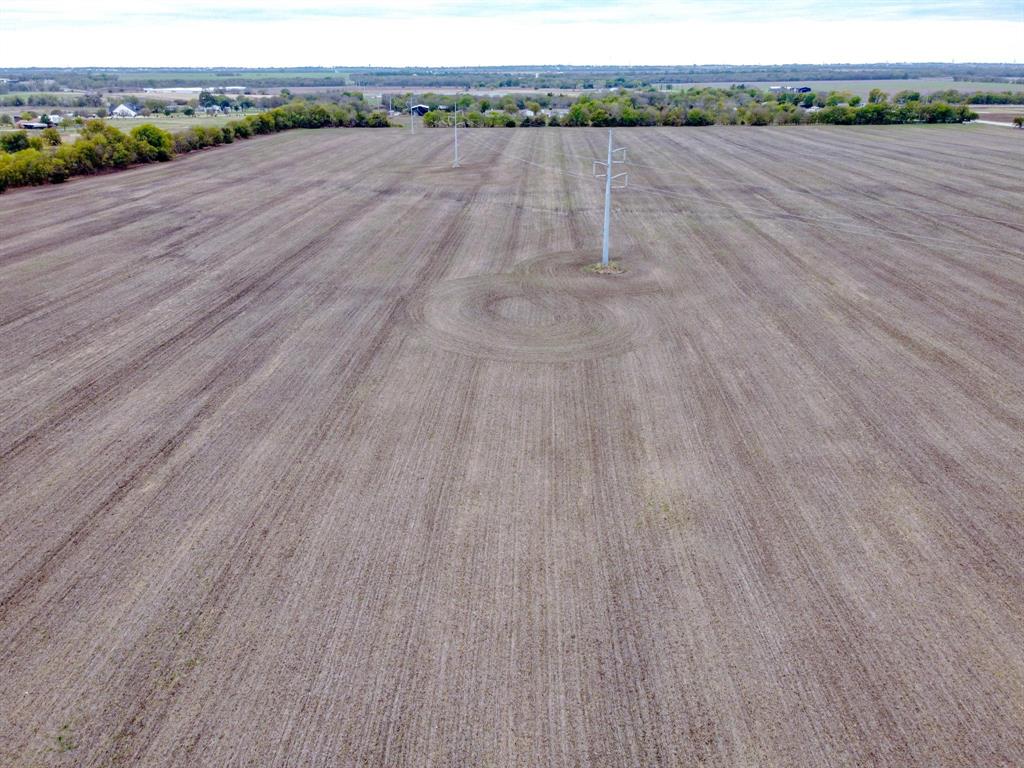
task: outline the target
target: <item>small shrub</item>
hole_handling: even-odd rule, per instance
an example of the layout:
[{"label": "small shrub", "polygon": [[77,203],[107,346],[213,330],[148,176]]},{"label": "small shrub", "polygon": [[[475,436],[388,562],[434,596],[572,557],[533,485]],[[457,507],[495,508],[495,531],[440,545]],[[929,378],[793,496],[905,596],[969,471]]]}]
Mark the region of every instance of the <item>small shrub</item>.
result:
[{"label": "small shrub", "polygon": [[58,130],[51,126],[42,131],[40,137],[46,145],[53,146],[58,146],[62,143],[62,139]]},{"label": "small shrub", "polygon": [[49,180],[51,164],[51,159],[49,155],[34,148],[28,148],[15,153],[0,157],[0,174],[2,187],[35,185],[44,183]]},{"label": "small shrub", "polygon": [[68,167],[65,161],[61,158],[51,157],[49,165],[49,181],[53,183],[63,183],[69,176]]},{"label": "small shrub", "polygon": [[228,123],[226,127],[232,129],[236,138],[243,139],[250,138],[252,135],[252,131],[251,127],[247,121],[244,120],[240,121],[232,121]]}]

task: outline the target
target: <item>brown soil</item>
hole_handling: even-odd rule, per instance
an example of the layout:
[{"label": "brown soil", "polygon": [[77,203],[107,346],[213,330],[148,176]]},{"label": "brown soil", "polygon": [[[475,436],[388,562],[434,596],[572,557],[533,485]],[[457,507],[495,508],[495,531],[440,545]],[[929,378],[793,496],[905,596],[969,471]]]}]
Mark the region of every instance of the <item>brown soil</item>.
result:
[{"label": "brown soil", "polygon": [[451,173],[448,131],[293,131],[162,165],[0,196],[0,766],[1007,766],[1024,764],[1024,162],[1017,133],[976,126],[865,129],[638,129],[616,133],[630,154],[630,189],[616,191],[612,249],[628,271],[610,280],[585,274],[599,247],[602,189],[585,175],[607,141],[601,130],[466,131],[463,167]]},{"label": "brown soil", "polygon": [[617,262],[609,260],[608,264],[604,265],[600,262],[588,265],[583,270],[589,273],[604,275],[622,275],[626,270]]}]

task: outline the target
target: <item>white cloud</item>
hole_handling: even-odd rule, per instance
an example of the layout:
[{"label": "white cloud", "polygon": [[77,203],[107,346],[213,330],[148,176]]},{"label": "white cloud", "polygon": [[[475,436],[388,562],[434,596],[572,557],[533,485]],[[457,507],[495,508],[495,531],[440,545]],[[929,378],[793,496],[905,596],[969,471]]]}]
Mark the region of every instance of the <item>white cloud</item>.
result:
[{"label": "white cloud", "polygon": [[188,0],[168,5],[142,5],[115,0],[80,3],[14,0],[18,5],[0,10],[0,66],[296,66],[300,65],[383,66],[423,65],[576,64],[804,63],[896,61],[1013,61],[1024,38],[1024,19],[1014,20],[1002,1],[951,4],[936,0],[922,5],[866,0],[860,5],[792,0],[772,4],[743,0],[722,4],[653,0],[590,2],[476,3],[464,0],[425,3],[403,0],[328,4],[313,0],[286,9],[239,0],[218,0],[215,5]]}]

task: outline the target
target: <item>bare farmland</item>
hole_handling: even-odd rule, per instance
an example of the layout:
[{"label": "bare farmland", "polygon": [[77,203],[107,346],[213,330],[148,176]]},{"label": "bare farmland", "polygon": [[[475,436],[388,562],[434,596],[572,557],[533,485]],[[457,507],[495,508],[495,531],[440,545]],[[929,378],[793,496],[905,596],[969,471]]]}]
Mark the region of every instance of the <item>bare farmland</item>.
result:
[{"label": "bare farmland", "polygon": [[601,277],[580,270],[595,259],[602,203],[587,160],[601,154],[605,132],[579,129],[466,131],[463,168],[451,169],[447,131],[295,131],[128,172],[0,196],[0,764],[7,766],[435,765],[1004,766],[1024,764],[1024,147],[1018,133],[985,126],[867,129],[637,129],[616,134],[631,154],[631,189],[616,194],[615,250],[627,273]]}]

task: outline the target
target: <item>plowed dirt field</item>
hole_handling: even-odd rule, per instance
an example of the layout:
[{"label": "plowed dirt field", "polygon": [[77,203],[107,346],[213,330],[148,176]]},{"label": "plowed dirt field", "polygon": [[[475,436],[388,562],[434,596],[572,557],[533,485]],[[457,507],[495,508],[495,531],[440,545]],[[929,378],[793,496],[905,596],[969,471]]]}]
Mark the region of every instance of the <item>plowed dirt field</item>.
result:
[{"label": "plowed dirt field", "polygon": [[589,164],[605,152],[605,130],[463,130],[463,168],[451,169],[449,131],[294,131],[127,172],[0,195],[0,766],[1018,766],[1024,764],[1024,134],[981,125],[961,127],[632,129],[615,132],[629,152],[630,188],[614,192],[613,255],[628,271],[606,276],[582,271],[598,257],[603,191]]}]

